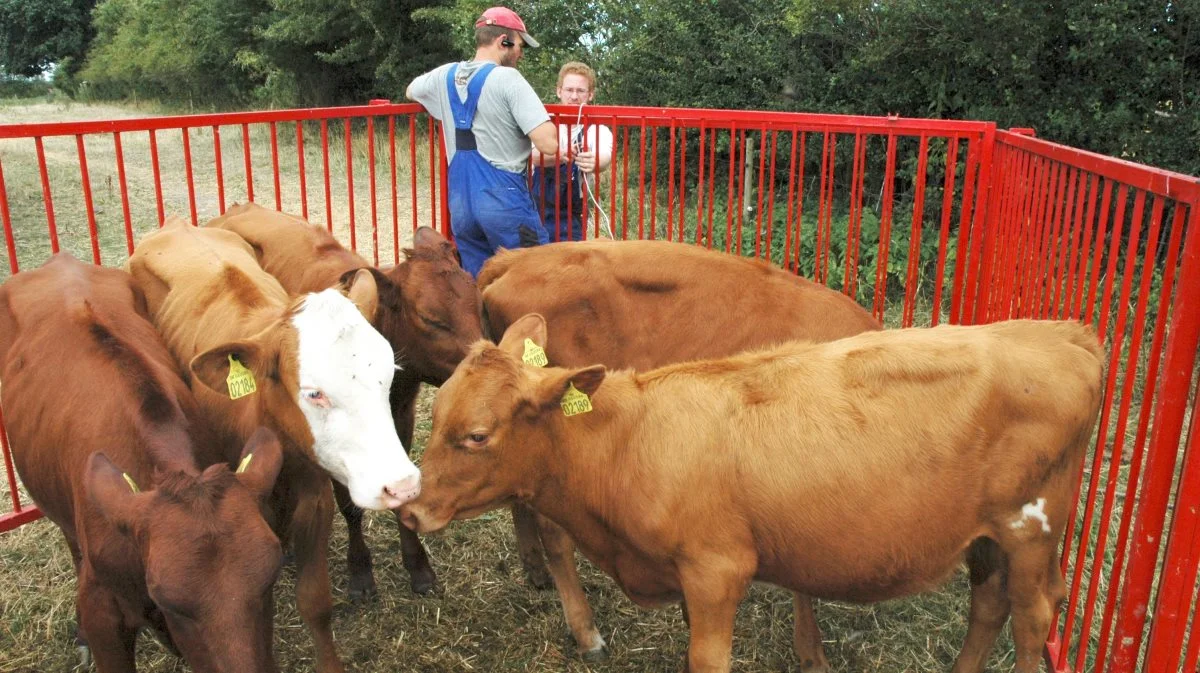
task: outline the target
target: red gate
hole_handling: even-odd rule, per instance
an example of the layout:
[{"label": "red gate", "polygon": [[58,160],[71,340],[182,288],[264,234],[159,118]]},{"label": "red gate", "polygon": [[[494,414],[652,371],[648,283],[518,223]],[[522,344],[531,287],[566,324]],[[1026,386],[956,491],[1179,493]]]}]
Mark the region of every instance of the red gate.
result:
[{"label": "red gate", "polygon": [[[866,305],[889,326],[984,322],[1014,317],[1076,318],[1095,324],[1110,350],[1106,400],[1095,445],[1080,480],[1080,503],[1067,537],[1062,566],[1070,588],[1069,601],[1047,642],[1047,660],[1055,671],[1196,671],[1200,638],[1195,618],[1200,496],[1200,435],[1195,418],[1197,344],[1200,332],[1200,180],[1081,151],[995,128],[992,123],[718,110],[549,106],[558,123],[604,123],[614,131],[614,160],[596,179],[598,196],[585,211],[590,235],[675,240],[763,258],[838,289]],[[69,123],[0,126],[0,208],[8,265],[0,278],[36,265],[61,248],[110,266],[122,262],[139,236],[176,212],[198,223],[223,212],[233,201],[256,200],[319,222],[376,263],[396,263],[408,234],[420,223],[448,232],[444,193],[445,165],[437,130],[414,104],[372,106]],[[21,496],[0,419],[11,512],[0,516],[0,532],[39,516]]]}]

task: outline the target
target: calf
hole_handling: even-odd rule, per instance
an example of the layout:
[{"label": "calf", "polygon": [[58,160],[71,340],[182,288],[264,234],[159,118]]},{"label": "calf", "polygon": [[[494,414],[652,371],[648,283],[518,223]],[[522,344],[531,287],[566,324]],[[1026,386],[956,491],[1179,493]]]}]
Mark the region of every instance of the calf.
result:
[{"label": "calf", "polygon": [[1056,554],[1074,501],[1074,487],[1102,397],[1102,353],[1092,329],[1074,323],[1019,321],[991,325],[873,332],[825,344],[798,342],[730,358],[675,365],[645,373],[607,373],[603,366],[540,369],[521,362],[528,341],[542,345],[547,331],[541,316],[530,315],[511,326],[498,347],[480,342],[438,393],[431,437],[423,458],[425,484],[421,496],[403,507],[404,521],[424,533],[520,498],[565,528],[588,556],[642,606],[683,599],[690,620],[689,669],[692,673],[728,671],[735,609],[752,580],[767,581],[809,596],[869,603],[924,591],[940,582],[965,558],[971,569],[972,603],[966,640],[954,672],[978,672],[1010,612],[1018,673],[1034,672],[1057,604],[1066,594]]},{"label": "calf", "polygon": [[205,421],[212,426],[223,446],[231,447],[248,437],[259,424],[269,426],[280,436],[284,456],[281,474],[271,499],[271,523],[283,541],[292,543],[296,556],[298,608],[315,639],[318,672],[342,672],[329,625],[332,608],[327,564],[328,542],[333,506],[329,477],[346,485],[356,505],[373,509],[395,508],[419,492],[419,474],[396,435],[386,400],[394,372],[392,348],[362,317],[374,314],[374,276],[365,270],[354,275],[348,289],[350,300],[335,288],[290,299],[278,282],[259,267],[251,247],[236,234],[218,229],[197,229],[174,217],[159,230],[142,239],[129,260],[129,268],[145,294],[150,315],[173,355],[192,373],[192,388]]},{"label": "calf", "polygon": [[[385,270],[374,270],[362,257],[344,248],[329,232],[298,217],[249,203],[235,206],[205,225],[237,233],[251,245],[261,266],[293,296],[333,287],[362,268],[372,273],[378,291],[377,310],[369,319],[395,350],[400,368],[392,383],[390,402],[397,433],[404,446],[411,448],[415,423],[415,404],[421,382],[439,386],[450,375],[470,345],[481,337],[479,297],[473,278],[460,267],[451,244],[430,227],[420,227],[414,232],[412,249],[406,249],[404,262]],[[371,557],[362,535],[362,511],[352,503],[344,487],[334,483],[335,498],[348,526],[348,550],[349,594],[356,599],[375,593]],[[432,591],[436,579],[426,553],[415,534],[400,525],[403,561],[416,594]]]},{"label": "calf", "polygon": [[64,253],[53,257],[39,269],[18,274],[0,287],[0,379],[15,467],[31,497],[64,534],[77,572],[78,645],[90,649],[99,673],[134,672],[136,636],[141,627],[155,628],[199,673],[277,672],[271,649],[271,591],[281,558],[280,543],[260,513],[260,503],[271,490],[282,460],[277,440],[264,428],[244,446],[245,468],[235,475],[222,463],[200,470],[217,458],[196,417],[195,401],[145,314],[144,301],[128,274],[83,263]]},{"label": "calf", "polygon": [[[880,323],[848,297],[766,263],[683,244],[660,241],[599,241],[565,243],[498,253],[484,267],[479,277],[489,334],[500,336],[518,318],[533,311],[546,317],[549,332],[548,359],[557,366],[582,366],[599,363],[613,369],[647,370],[682,361],[725,356],[794,339],[826,341],[880,329]],[[512,508],[521,558],[535,587],[548,587],[547,566],[561,597],[568,623],[586,660],[602,660],[607,654],[577,574],[572,543],[557,526],[518,504]],[[807,634],[806,656],[819,671],[826,663],[810,601],[798,600],[797,616]],[[543,541],[548,564],[542,561]]]}]

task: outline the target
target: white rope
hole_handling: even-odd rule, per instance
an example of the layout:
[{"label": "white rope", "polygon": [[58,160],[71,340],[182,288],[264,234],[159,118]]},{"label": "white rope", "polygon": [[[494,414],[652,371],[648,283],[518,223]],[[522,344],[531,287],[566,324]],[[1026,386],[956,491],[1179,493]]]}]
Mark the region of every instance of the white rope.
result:
[{"label": "white rope", "polygon": [[[603,218],[604,230],[610,239],[616,240],[615,236],[611,228],[611,224],[607,215],[597,199],[594,191],[589,182],[589,176],[597,174],[580,171],[583,188],[587,197],[595,207],[594,210]],[[576,124],[586,136],[586,129],[583,129],[581,123],[583,102],[581,102],[577,109]],[[598,146],[595,151],[596,155],[596,171],[599,172],[600,154],[600,149]],[[596,138],[597,147],[600,143],[600,137],[599,130],[597,127]]]}]

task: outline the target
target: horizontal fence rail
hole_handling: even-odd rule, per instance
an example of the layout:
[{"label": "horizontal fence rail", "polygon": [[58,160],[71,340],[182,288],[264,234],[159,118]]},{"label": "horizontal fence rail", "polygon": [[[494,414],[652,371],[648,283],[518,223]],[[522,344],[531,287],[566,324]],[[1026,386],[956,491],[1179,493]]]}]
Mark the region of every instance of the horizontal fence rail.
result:
[{"label": "horizontal fence rail", "polygon": [[[581,149],[595,149],[598,124],[613,132],[613,161],[592,175],[583,210],[586,236],[675,241],[762,259],[843,292],[891,327],[987,322],[1017,317],[1068,318],[1094,323],[1110,350],[1105,402],[1096,440],[1079,483],[1079,506],[1068,532],[1061,566],[1069,587],[1068,601],[1046,645],[1053,671],[1195,671],[1200,643],[1195,616],[1200,497],[1195,371],[1200,315],[1200,182],[1189,177],[1064,147],[983,122],[695,109],[550,105],[555,125],[590,128]],[[300,215],[324,227],[375,264],[397,264],[414,228],[427,224],[451,236],[445,191],[446,159],[438,128],[417,105],[374,101],[369,106],[71,123],[0,126],[0,207],[8,266],[0,269],[0,280],[63,249],[102,265],[120,265],[141,236],[175,213],[201,225],[237,201],[254,201]],[[0,516],[0,532],[37,518],[37,510],[21,499],[0,412],[0,433],[12,512]],[[571,160],[578,148],[566,145],[557,159]]]}]

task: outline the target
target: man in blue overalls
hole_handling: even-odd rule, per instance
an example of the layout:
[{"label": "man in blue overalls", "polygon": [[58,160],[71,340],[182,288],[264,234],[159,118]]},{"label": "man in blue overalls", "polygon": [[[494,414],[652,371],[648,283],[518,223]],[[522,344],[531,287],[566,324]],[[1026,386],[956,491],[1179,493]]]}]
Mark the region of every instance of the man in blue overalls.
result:
[{"label": "man in blue overalls", "polygon": [[485,11],[475,24],[477,51],[472,61],[446,64],[418,77],[408,86],[406,97],[422,104],[432,116],[441,122],[449,162],[448,195],[452,231],[464,266],[474,277],[485,262],[498,248],[528,247],[548,242],[548,237],[530,195],[526,179],[527,162],[533,145],[545,155],[558,152],[558,136],[540,99],[515,67],[525,46],[538,47],[537,41],[527,32],[523,20],[509,8],[494,7]]}]

